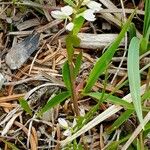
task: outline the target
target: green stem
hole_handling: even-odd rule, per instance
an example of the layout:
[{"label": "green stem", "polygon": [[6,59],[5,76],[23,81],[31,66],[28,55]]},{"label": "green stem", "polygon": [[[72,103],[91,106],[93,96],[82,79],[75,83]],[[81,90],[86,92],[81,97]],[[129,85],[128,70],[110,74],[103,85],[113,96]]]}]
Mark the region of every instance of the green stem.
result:
[{"label": "green stem", "polygon": [[71,92],[71,97],[74,107],[75,112],[78,117],[80,115],[78,107],[78,100],[75,88],[75,81],[73,71],[74,73],[73,69],[74,71],[73,64],[73,60],[72,59],[68,59],[70,74],[71,88],[72,94]]}]

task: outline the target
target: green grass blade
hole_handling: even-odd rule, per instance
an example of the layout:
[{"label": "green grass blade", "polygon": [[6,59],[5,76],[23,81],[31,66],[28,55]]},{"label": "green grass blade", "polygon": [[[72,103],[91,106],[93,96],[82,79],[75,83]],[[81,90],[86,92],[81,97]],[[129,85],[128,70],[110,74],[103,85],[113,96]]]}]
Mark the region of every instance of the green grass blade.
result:
[{"label": "green grass blade", "polygon": [[113,141],[109,143],[111,144],[107,145],[109,146],[104,149],[106,150],[118,150],[119,149],[119,145],[123,143],[129,139],[130,135],[128,135],[126,136],[121,139],[117,141]]},{"label": "green grass blade", "polygon": [[131,109],[127,110],[123,113],[122,113],[118,119],[111,125],[112,126],[108,128],[106,132],[109,133],[110,133],[118,128],[120,127],[118,126],[121,126],[128,118],[129,120],[129,118],[134,111],[135,110],[129,110]]},{"label": "green grass blade", "polygon": [[139,52],[140,42],[138,38],[135,37],[131,40],[128,51],[127,65],[128,73],[129,85],[132,98],[136,113],[137,113],[137,116],[141,124],[143,125],[143,121],[142,108],[141,104],[140,87],[140,77],[139,60]]},{"label": "green grass blade", "polygon": [[[134,109],[133,105],[123,100],[122,99],[115,96],[111,95],[105,93],[105,97],[104,95],[102,102],[106,101],[110,102],[114,104],[123,106],[125,108],[133,110]],[[91,92],[93,93],[89,93],[84,96],[89,96],[98,100],[99,101],[102,95],[102,93],[96,92]]]},{"label": "green grass blade", "polygon": [[143,35],[143,37],[147,37],[146,36],[150,26],[150,0],[145,0],[145,9],[144,22]]},{"label": "green grass blade", "polygon": [[132,19],[134,15],[134,14],[133,12],[127,21],[124,25],[120,33],[113,43],[110,46],[103,55],[99,58],[94,67],[90,73],[88,80],[83,92],[86,93],[90,91],[92,87],[95,83],[99,77],[106,69],[111,60],[119,45],[121,41],[125,35],[126,31],[127,33],[128,28],[130,25]]},{"label": "green grass blade", "polygon": [[32,111],[27,101],[22,97],[20,99],[19,97],[19,102],[21,106],[26,112],[32,116]]},{"label": "green grass blade", "polygon": [[47,104],[42,108],[38,114],[38,116],[41,116],[42,114],[50,109],[63,101],[69,97],[70,95],[69,91],[67,91],[65,92],[59,93],[59,94],[52,98],[53,99],[48,100]]}]

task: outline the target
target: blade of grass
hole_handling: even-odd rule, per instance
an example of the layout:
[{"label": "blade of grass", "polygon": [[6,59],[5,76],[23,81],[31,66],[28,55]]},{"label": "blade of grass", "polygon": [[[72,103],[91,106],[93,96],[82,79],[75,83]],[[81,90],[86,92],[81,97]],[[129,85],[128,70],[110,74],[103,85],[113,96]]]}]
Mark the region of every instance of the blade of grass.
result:
[{"label": "blade of grass", "polygon": [[121,114],[119,118],[109,127],[106,131],[108,134],[117,129],[117,127],[118,129],[120,125],[121,126],[131,115],[134,111],[135,110],[126,110],[125,112]]},{"label": "blade of grass", "polygon": [[48,100],[47,104],[38,112],[38,116],[41,116],[42,114],[50,109],[63,101],[69,97],[70,95],[69,91],[64,92],[60,93],[59,94],[52,98],[53,99]]},{"label": "blade of grass", "polygon": [[127,33],[128,28],[130,25],[132,19],[135,13],[132,13],[127,21],[124,25],[120,33],[113,43],[110,46],[106,51],[98,60],[91,71],[89,77],[87,81],[87,83],[83,91],[83,93],[86,93],[90,91],[92,87],[95,83],[99,77],[106,69],[111,60],[119,45],[121,41],[125,35],[126,31]]},{"label": "blade of grass", "polygon": [[[132,104],[125,101],[120,98],[116,97],[117,96],[110,95],[105,93],[105,95],[103,99],[101,99],[103,103],[104,102],[107,101],[115,104],[120,105],[128,109],[130,109],[134,110],[134,108]],[[102,94],[102,93],[97,92],[93,92],[91,93],[85,94],[85,96],[89,96],[98,100],[98,102],[100,98]]]},{"label": "blade of grass", "polygon": [[150,11],[149,13],[150,9],[150,1],[149,0],[145,0],[145,9],[144,22],[143,35],[144,33],[143,37],[146,37],[148,30],[148,29],[150,26]]},{"label": "blade of grass", "polygon": [[140,77],[139,60],[139,52],[140,42],[138,38],[135,37],[131,40],[128,51],[127,65],[128,73],[129,85],[132,98],[136,113],[137,113],[137,116],[140,122],[144,129],[143,122],[142,108],[141,104],[140,87]]}]

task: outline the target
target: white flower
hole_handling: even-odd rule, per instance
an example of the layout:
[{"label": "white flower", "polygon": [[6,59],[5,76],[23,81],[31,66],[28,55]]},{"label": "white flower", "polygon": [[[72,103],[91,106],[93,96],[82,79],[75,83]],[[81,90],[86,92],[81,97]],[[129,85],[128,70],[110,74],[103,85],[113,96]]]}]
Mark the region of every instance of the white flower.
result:
[{"label": "white flower", "polygon": [[71,22],[68,24],[67,24],[65,28],[67,29],[65,30],[71,31],[72,31],[72,30],[74,26],[75,25]]},{"label": "white flower", "polygon": [[70,129],[68,129],[64,131],[63,135],[68,137],[69,136],[73,135],[72,134]]},{"label": "white flower", "polygon": [[85,5],[90,9],[96,12],[100,11],[102,9],[101,5],[102,6],[100,3],[90,0],[84,0],[82,4],[83,5]]},{"label": "white flower", "polygon": [[59,124],[63,127],[61,128],[67,129],[68,128],[68,124],[66,120],[62,118],[58,118],[58,120]]},{"label": "white flower", "polygon": [[90,9],[88,9],[84,11],[82,15],[86,20],[91,21],[95,21],[96,19],[94,13],[94,11]]},{"label": "white flower", "polygon": [[73,12],[73,8],[68,5],[60,8],[62,9],[59,11],[60,10],[52,11],[51,13],[52,17],[56,19],[65,19],[69,18],[69,17]]}]

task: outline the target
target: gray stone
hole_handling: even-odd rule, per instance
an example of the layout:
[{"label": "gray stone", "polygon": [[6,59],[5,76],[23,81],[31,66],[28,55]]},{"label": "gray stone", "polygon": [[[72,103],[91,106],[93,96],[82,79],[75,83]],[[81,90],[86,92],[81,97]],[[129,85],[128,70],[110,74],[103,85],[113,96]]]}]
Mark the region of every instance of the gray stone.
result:
[{"label": "gray stone", "polygon": [[6,56],[6,63],[12,70],[20,68],[24,62],[28,61],[27,60],[31,55],[37,48],[38,47],[40,34],[38,33],[30,35],[29,36],[25,38],[22,42],[18,43],[17,44],[13,46]]}]

